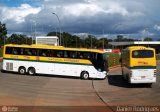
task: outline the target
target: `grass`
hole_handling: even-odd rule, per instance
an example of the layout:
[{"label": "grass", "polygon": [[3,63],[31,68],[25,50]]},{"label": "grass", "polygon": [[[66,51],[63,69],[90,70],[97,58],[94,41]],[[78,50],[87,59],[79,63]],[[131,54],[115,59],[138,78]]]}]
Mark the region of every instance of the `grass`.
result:
[{"label": "grass", "polygon": [[0,57],[2,57],[3,53],[3,49],[1,47],[0,49]]},{"label": "grass", "polygon": [[119,61],[120,55],[117,53],[106,53],[108,56],[108,61],[109,67],[115,66],[120,64]]}]

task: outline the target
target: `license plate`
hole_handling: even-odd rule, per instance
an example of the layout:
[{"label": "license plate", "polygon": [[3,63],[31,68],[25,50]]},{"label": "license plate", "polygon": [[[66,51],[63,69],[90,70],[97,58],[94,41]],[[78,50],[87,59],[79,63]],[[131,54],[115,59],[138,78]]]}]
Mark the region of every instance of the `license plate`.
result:
[{"label": "license plate", "polygon": [[145,78],[147,76],[141,76],[141,78]]}]

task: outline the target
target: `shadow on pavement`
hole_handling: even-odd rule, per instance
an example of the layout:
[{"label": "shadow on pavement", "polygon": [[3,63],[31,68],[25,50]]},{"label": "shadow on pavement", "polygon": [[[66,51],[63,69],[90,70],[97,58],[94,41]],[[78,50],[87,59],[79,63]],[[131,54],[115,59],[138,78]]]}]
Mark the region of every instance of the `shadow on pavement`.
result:
[{"label": "shadow on pavement", "polygon": [[143,88],[150,87],[146,84],[130,84],[124,79],[122,75],[108,75],[108,77],[107,77],[109,85],[120,87],[129,88]]}]

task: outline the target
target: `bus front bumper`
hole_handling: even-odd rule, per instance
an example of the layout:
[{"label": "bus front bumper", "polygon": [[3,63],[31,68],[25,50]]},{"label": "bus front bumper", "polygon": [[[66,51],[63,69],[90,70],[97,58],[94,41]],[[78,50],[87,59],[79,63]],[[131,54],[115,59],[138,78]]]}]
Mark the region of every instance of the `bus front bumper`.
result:
[{"label": "bus front bumper", "polygon": [[108,73],[105,71],[101,72],[98,72],[97,74],[97,78],[100,79],[105,79]]}]

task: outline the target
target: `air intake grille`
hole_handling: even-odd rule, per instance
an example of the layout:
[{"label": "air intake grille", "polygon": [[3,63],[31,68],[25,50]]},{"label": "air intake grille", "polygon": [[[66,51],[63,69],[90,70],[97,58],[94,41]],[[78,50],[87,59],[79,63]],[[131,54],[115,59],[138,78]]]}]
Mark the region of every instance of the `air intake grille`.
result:
[{"label": "air intake grille", "polygon": [[6,70],[12,71],[13,69],[13,63],[6,63]]}]

